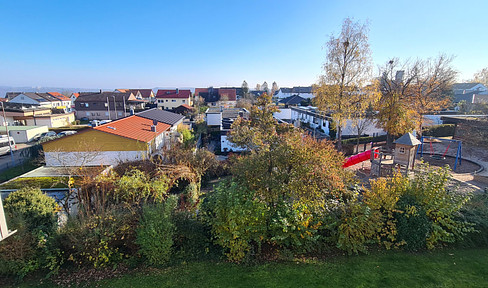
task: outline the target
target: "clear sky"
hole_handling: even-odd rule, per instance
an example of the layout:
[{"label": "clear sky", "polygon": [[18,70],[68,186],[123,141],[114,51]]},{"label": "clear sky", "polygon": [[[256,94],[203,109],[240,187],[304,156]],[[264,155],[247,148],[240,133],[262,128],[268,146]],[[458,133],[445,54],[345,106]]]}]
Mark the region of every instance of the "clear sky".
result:
[{"label": "clear sky", "polygon": [[332,33],[337,35],[346,16],[362,21],[370,20],[370,40],[375,66],[383,64],[393,56],[402,59],[436,57],[440,52],[455,56],[454,67],[460,72],[459,80],[469,79],[477,71],[488,66],[488,26],[487,21],[488,1],[413,0],[407,1],[335,1],[331,0],[311,1],[266,0],[256,1],[189,1],[179,0],[168,1],[38,0],[32,1],[0,0],[0,85],[19,86],[46,86],[92,88],[122,88],[240,86],[245,79],[252,88],[259,83],[276,81],[279,86],[309,85],[316,82],[325,58],[322,47]]}]

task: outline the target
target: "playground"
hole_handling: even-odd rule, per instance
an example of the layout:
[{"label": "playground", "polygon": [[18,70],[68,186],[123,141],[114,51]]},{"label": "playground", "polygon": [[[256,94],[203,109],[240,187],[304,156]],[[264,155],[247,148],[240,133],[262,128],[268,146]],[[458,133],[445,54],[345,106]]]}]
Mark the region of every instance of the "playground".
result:
[{"label": "playground", "polygon": [[[415,151],[415,161],[413,167],[421,161],[433,166],[440,167],[449,166],[454,180],[460,185],[460,189],[473,192],[488,189],[488,151],[483,148],[447,138],[422,137],[420,142]],[[392,169],[394,160],[393,153],[380,153],[381,147],[371,147],[371,145],[359,145],[359,153],[346,158],[345,167],[347,169],[355,171],[363,183],[367,184],[369,180],[376,176],[371,174],[372,162],[378,163],[378,158],[382,156],[381,163],[386,166],[382,169]],[[371,152],[372,148],[377,152],[372,159]],[[365,149],[366,147],[366,151],[360,151]]]}]

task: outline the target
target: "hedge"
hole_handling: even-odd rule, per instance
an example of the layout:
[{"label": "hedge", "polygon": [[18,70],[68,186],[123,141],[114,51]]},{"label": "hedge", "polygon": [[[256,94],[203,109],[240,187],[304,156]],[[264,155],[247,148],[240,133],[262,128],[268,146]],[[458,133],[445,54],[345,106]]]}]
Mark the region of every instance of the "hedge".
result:
[{"label": "hedge", "polygon": [[[387,137],[387,135],[381,135],[377,136],[359,137],[359,143],[361,144],[373,142],[379,142],[386,141]],[[348,144],[356,144],[358,139],[357,138],[351,138],[343,140],[342,139],[342,143],[343,145]]]},{"label": "hedge", "polygon": [[442,137],[454,136],[455,129],[455,125],[453,124],[444,124],[440,125],[436,125],[423,128],[423,132],[422,134],[423,136]]}]

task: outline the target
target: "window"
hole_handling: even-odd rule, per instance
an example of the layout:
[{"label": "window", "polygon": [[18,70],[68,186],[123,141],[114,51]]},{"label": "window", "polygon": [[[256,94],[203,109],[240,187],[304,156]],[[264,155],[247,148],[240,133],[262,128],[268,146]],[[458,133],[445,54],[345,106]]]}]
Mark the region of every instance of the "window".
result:
[{"label": "window", "polygon": [[168,102],[167,98],[166,101],[167,102]]},{"label": "window", "polygon": [[91,116],[95,116],[95,113],[91,113]]},{"label": "window", "polygon": [[108,104],[106,103],[103,104],[105,105],[103,106],[108,107]]},{"label": "window", "polygon": [[85,103],[85,107],[89,107],[89,103]]},{"label": "window", "polygon": [[172,102],[176,102],[178,100],[172,99]]},{"label": "window", "polygon": [[401,154],[405,154],[405,147],[399,147],[399,153]]},{"label": "window", "polygon": [[105,112],[105,116],[109,116],[109,113],[107,112]]},{"label": "window", "polygon": [[122,116],[122,112],[118,112],[118,116]]},{"label": "window", "polygon": [[182,100],[182,103],[185,103],[185,100]]},{"label": "window", "polygon": [[90,116],[90,113],[88,112],[86,112],[86,116]]},{"label": "window", "polygon": [[99,116],[101,115],[97,112],[96,115]]}]

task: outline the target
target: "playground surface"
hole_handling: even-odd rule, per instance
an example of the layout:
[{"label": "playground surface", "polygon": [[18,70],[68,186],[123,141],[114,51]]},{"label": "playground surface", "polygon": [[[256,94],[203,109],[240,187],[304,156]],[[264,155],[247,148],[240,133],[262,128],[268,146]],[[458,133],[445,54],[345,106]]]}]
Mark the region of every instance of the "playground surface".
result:
[{"label": "playground surface", "polygon": [[[460,185],[459,189],[466,192],[478,192],[488,190],[488,149],[468,144],[463,142],[462,153],[462,162],[458,166],[455,172],[452,172],[453,179]],[[445,142],[433,142],[431,147],[429,142],[425,142],[423,160],[431,165],[440,167],[448,165],[453,169],[457,150],[452,146],[448,148],[449,143]],[[356,171],[363,183],[367,183],[370,178],[369,173],[371,166],[370,161],[364,161],[346,168],[347,169]],[[418,163],[420,157],[417,157],[416,163]],[[440,157],[445,154],[446,157]]]}]

